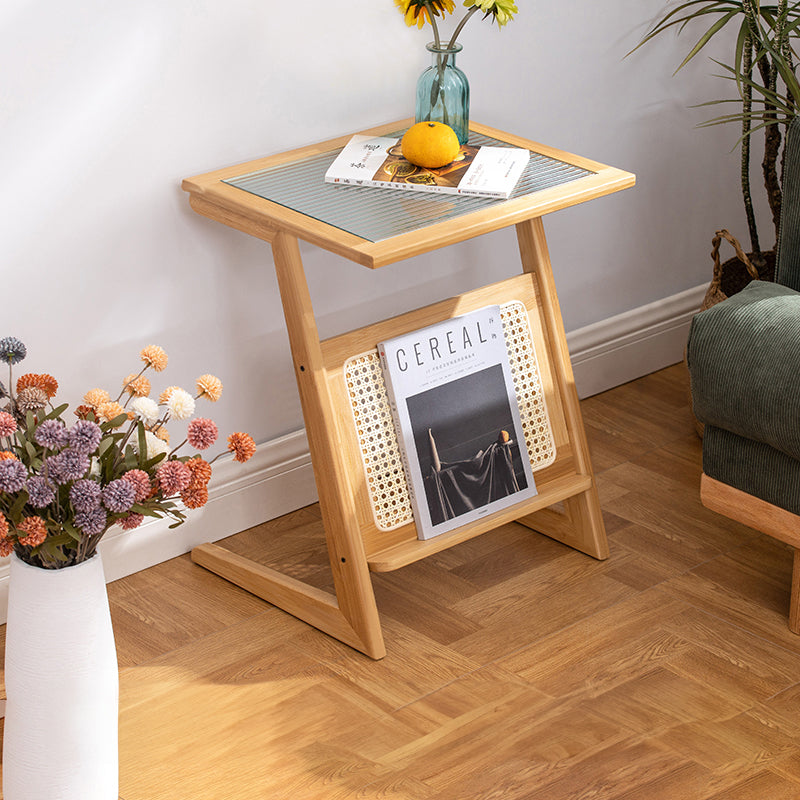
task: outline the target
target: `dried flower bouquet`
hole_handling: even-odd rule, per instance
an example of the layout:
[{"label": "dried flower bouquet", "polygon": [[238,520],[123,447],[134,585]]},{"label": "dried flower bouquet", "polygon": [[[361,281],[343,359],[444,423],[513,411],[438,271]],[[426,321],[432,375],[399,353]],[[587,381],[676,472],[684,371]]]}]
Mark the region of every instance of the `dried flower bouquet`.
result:
[{"label": "dried flower bouquet", "polygon": [[[23,374],[14,385],[12,367],[24,359],[28,351],[18,338],[0,338],[0,360],[9,367],[9,389],[0,384],[0,397],[6,400],[5,410],[0,410],[0,557],[15,552],[25,563],[53,570],[82,562],[91,557],[105,532],[116,523],[125,530],[135,529],[148,517],[170,517],[175,527],[185,521],[187,509],[201,508],[207,501],[213,461],[205,461],[199,453],[178,456],[177,451],[186,445],[203,452],[217,442],[218,430],[212,419],[193,417],[197,399],[217,402],[223,386],[217,377],[207,374],[197,379],[195,396],[175,385],[162,391],[157,401],[150,397],[151,385],[145,371],[161,372],[167,367],[168,355],[157,345],[146,346],[140,353],[144,368],[126,377],[115,400],[103,389],[91,389],[74,412],[78,419],[69,427],[62,417],[69,405],[52,405],[59,383],[50,374]],[[255,443],[248,434],[237,432],[228,437],[228,448],[236,461],[246,462],[255,453]],[[186,440],[171,450],[167,425],[170,420],[188,421]]]}]

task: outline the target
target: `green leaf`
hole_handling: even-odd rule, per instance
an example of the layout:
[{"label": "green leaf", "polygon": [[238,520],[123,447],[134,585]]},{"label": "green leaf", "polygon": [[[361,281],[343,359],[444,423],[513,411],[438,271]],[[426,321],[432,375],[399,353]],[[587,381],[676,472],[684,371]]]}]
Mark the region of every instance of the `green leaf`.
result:
[{"label": "green leaf", "polygon": [[66,520],[62,522],[63,528],[69,539],[73,540],[78,543],[82,541],[84,535],[70,522]]},{"label": "green leaf", "polygon": [[102,458],[105,453],[114,445],[116,436],[110,435],[101,439],[100,443],[97,450],[97,457]]},{"label": "green leaf", "polygon": [[124,464],[126,470],[131,470],[137,468],[139,464],[139,458],[137,454],[131,446],[127,446],[125,452]]},{"label": "green leaf", "polygon": [[117,416],[111,420],[106,423],[107,429],[112,429],[117,428],[124,424],[128,419],[127,413],[124,413]]},{"label": "green leaf", "polygon": [[140,419],[137,424],[138,447],[139,453],[139,465],[141,466],[145,461],[147,457],[147,447],[145,431],[143,422]]},{"label": "green leaf", "polygon": [[60,418],[63,413],[68,409],[69,405],[68,403],[64,403],[54,408],[44,419],[53,419]]},{"label": "green leaf", "polygon": [[674,75],[679,71],[705,47],[714,35],[720,31],[738,12],[731,11],[716,22],[703,34],[695,45],[681,63],[675,71]]},{"label": "green leaf", "polygon": [[9,511],[8,515],[14,525],[18,524],[21,520],[23,509],[28,500],[28,494],[26,490],[20,490],[14,502]]},{"label": "green leaf", "polygon": [[158,454],[151,459],[144,461],[141,466],[142,469],[148,472],[157,464],[166,458],[167,454],[162,452]]},{"label": "green leaf", "polygon": [[147,516],[157,518],[159,518],[163,515],[156,511],[143,505],[135,503],[131,508],[131,511]]},{"label": "green leaf", "polygon": [[42,548],[49,544],[59,547],[63,545],[67,545],[72,544],[73,540],[71,536],[66,533],[64,533],[53,535],[48,537],[43,544],[38,547]]},{"label": "green leaf", "polygon": [[43,543],[32,550],[32,553],[44,556],[43,560],[51,561],[65,562],[69,560],[64,554],[60,546],[73,543],[68,536],[61,534],[61,535],[50,537]]}]

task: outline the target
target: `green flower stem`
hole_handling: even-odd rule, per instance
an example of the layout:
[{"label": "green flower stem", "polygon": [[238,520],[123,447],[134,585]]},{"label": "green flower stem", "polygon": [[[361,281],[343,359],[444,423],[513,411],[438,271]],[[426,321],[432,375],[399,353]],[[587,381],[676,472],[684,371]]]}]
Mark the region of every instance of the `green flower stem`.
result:
[{"label": "green flower stem", "polygon": [[180,443],[182,444],[177,445],[174,449],[170,451],[167,457],[168,459],[172,456],[186,444],[187,444],[188,440],[189,439],[184,439],[184,441]]},{"label": "green flower stem", "polygon": [[[128,386],[135,380],[139,377],[141,377],[148,368],[149,365],[145,365],[145,367],[135,376],[131,380],[124,384],[121,391],[116,399],[116,402],[119,403]],[[125,408],[131,400],[133,395],[129,395],[128,399],[124,405]]]},{"label": "green flower stem", "polygon": [[[432,6],[428,0],[426,0],[425,5],[428,11],[434,35],[434,42],[437,52],[437,77],[434,81],[431,88],[431,94],[430,105],[432,110],[438,101],[440,92],[440,87],[443,81],[445,68],[447,64],[447,55],[442,56],[438,51],[441,49],[441,41]],[[443,122],[448,125],[447,110],[443,100],[443,111],[444,113]],[[470,15],[468,14],[465,19]]]},{"label": "green flower stem", "polygon": [[448,45],[448,49],[452,49],[456,42],[457,38],[467,22],[471,17],[475,13],[479,10],[479,6],[476,5],[471,7],[468,13],[460,21],[453,34]]},{"label": "green flower stem", "polygon": [[437,49],[440,47],[440,37],[437,24],[435,20],[435,14],[432,6],[429,0],[425,0],[424,4],[427,9],[430,20],[434,35],[434,39]]},{"label": "green flower stem", "polygon": [[13,415],[16,411],[16,405],[13,388],[13,384],[12,365],[9,360],[8,369],[9,378],[8,381],[9,382],[8,389],[10,409]]}]

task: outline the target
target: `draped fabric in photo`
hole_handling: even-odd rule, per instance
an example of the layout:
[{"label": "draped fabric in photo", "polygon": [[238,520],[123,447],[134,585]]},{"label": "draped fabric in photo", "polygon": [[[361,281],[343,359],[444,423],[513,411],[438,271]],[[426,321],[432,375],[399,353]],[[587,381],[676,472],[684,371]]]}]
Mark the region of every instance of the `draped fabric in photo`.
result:
[{"label": "draped fabric in photo", "polygon": [[514,471],[511,441],[496,441],[470,458],[451,463],[439,461],[434,440],[430,435],[433,464],[430,479],[427,483],[428,502],[433,524],[457,517],[470,511],[485,506],[489,503],[520,491],[520,486]]}]

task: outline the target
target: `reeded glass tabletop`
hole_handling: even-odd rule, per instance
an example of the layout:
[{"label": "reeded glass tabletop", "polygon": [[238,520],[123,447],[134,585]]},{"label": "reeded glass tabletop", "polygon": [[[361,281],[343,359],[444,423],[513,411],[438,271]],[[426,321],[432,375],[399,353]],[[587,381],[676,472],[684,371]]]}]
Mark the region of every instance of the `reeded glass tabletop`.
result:
[{"label": "reeded glass tabletop", "polygon": [[[370,242],[377,242],[507,202],[507,200],[460,195],[405,191],[370,187],[324,183],[325,172],[342,149],[338,148],[330,151],[260,170],[224,179],[225,183],[352,234]],[[590,170],[532,151],[530,160],[509,201],[595,174]],[[472,145],[512,146],[501,140],[473,131],[468,142]],[[401,137],[403,131],[385,135]]]}]

